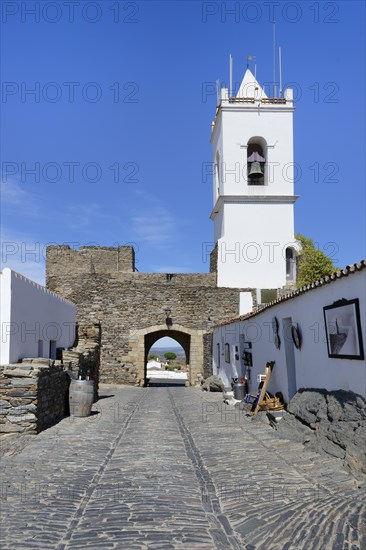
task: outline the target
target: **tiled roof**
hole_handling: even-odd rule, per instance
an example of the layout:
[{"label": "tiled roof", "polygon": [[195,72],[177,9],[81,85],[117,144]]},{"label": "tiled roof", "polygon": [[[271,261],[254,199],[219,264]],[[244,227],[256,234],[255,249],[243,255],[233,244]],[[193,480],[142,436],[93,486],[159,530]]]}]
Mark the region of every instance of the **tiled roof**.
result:
[{"label": "tiled roof", "polygon": [[250,318],[258,314],[267,309],[285,301],[295,298],[305,293],[333,282],[341,278],[349,276],[366,268],[366,260],[361,260],[360,262],[349,265],[329,276],[320,279],[310,284],[288,293],[275,300],[263,305],[259,306],[257,310],[237,317],[224,320],[214,326],[213,328],[220,327],[233,322],[240,321]]}]

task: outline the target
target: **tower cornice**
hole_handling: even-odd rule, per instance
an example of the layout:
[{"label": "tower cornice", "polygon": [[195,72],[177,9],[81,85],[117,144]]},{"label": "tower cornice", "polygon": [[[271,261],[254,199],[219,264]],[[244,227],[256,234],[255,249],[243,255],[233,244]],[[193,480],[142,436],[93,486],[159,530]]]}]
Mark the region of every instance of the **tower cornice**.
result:
[{"label": "tower cornice", "polygon": [[295,109],[293,100],[282,98],[250,99],[237,98],[233,97],[231,98],[221,99],[220,103],[217,106],[214,121],[213,119],[211,128],[212,128],[210,140],[212,142],[216,127],[218,118],[222,112],[253,112],[257,111],[259,113],[289,112],[293,113]]},{"label": "tower cornice", "polygon": [[221,195],[217,200],[211,213],[210,217],[213,221],[217,215],[224,204],[247,204],[251,203],[262,204],[294,204],[299,197],[298,195],[251,195],[245,196],[225,195]]}]

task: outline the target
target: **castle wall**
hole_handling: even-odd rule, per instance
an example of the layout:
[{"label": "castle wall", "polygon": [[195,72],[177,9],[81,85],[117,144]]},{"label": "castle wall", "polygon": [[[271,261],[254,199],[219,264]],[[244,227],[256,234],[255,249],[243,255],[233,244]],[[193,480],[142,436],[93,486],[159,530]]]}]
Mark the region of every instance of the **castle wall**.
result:
[{"label": "castle wall", "polygon": [[[100,382],[139,384],[144,383],[144,337],[158,327],[166,327],[165,307],[171,308],[172,330],[177,329],[191,337],[191,350],[190,365],[193,365],[190,380],[191,384],[195,384],[203,374],[204,350],[203,335],[210,330],[213,325],[223,319],[235,317],[239,312],[240,291],[250,289],[216,288],[216,273],[198,274],[184,274],[142,273],[130,271],[133,254],[131,247],[123,247],[124,263],[116,263],[117,249],[104,248],[100,251],[96,248],[73,250],[66,247],[51,247],[47,251],[47,287],[75,303],[77,307],[77,321],[82,324],[101,322],[101,361]],[[90,256],[93,256],[94,270],[90,266]],[[95,258],[100,258],[104,265],[100,267]],[[121,270],[125,265],[126,271]]]}]

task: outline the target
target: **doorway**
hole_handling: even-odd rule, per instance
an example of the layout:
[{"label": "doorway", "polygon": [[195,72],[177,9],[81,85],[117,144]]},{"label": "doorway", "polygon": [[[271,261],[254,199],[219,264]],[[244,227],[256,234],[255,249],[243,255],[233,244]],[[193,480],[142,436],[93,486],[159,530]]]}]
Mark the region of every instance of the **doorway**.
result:
[{"label": "doorway", "polygon": [[286,368],[287,372],[288,392],[288,403],[296,393],[297,389],[296,376],[296,367],[294,345],[291,332],[292,326],[292,317],[287,317],[282,320],[282,324],[284,344],[285,348]]}]

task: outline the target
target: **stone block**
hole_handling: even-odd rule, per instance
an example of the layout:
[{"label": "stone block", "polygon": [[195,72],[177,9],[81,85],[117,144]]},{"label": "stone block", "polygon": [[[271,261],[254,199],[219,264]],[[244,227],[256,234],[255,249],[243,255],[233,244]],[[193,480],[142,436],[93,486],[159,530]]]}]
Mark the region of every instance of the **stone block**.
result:
[{"label": "stone block", "polygon": [[4,424],[0,424],[0,433],[21,433],[25,431],[25,428],[26,427],[15,424],[10,423],[6,423]]},{"label": "stone block", "polygon": [[9,410],[9,414],[14,414],[19,415],[24,414],[27,412],[35,412],[37,409],[36,405],[32,403],[31,404],[18,406],[19,407],[14,407]]},{"label": "stone block", "polygon": [[20,397],[31,398],[36,398],[37,396],[36,387],[32,385],[29,389],[28,387],[21,389],[22,388],[9,389],[7,392],[6,396],[9,397],[17,397],[22,398]]},{"label": "stone block", "polygon": [[26,413],[28,414],[12,415],[8,414],[7,419],[9,422],[14,423],[32,423],[37,421],[37,419],[35,415],[31,413]]},{"label": "stone block", "polygon": [[34,385],[34,381],[31,379],[24,377],[26,378],[13,378],[11,381],[11,385],[15,388],[29,387],[32,385]]},{"label": "stone block", "polygon": [[24,377],[29,378],[33,376],[33,368],[27,369],[16,368],[14,369],[5,368],[4,371],[4,375],[10,377]]}]

